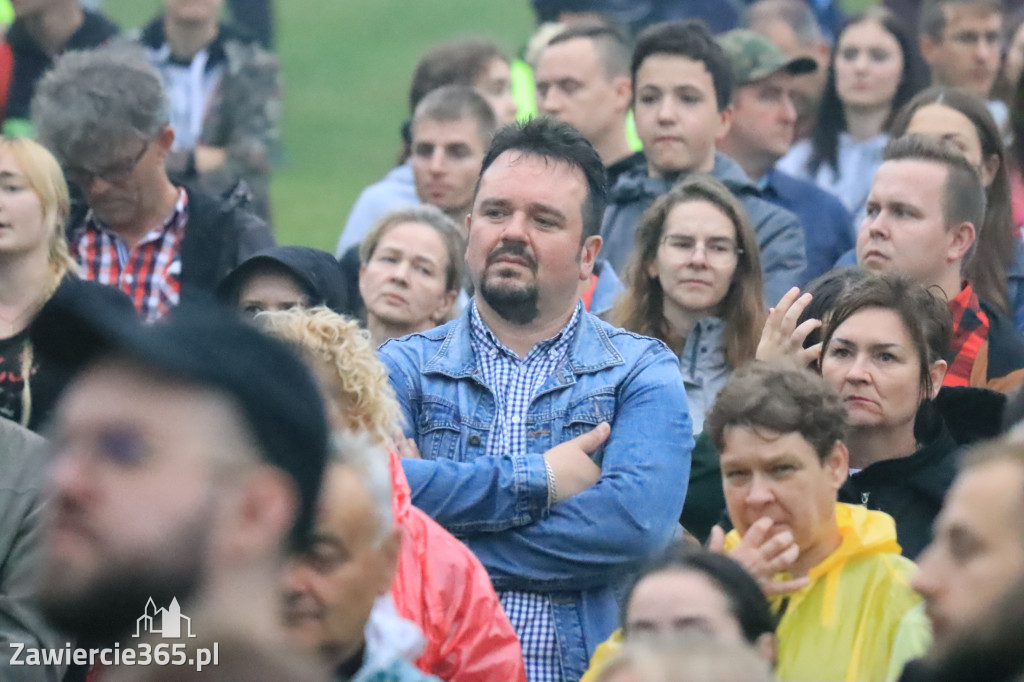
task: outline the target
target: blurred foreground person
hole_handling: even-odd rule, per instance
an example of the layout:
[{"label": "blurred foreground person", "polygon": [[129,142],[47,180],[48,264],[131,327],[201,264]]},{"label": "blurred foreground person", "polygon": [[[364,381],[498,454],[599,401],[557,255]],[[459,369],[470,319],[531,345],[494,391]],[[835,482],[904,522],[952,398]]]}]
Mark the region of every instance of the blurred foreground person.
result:
[{"label": "blurred foreground person", "polygon": [[594,678],[595,682],[770,682],[774,679],[769,664],[747,647],[738,642],[691,634],[680,638],[669,637],[659,640],[627,644],[608,664],[604,671]]},{"label": "blurred foreground person", "polygon": [[[912,585],[923,595],[936,640],[925,661],[909,665],[901,679],[907,682],[941,680],[994,680],[1017,679],[1022,669],[1019,654],[1015,669],[1010,651],[1018,652],[1024,612],[1018,586],[1024,577],[1024,445],[1012,435],[1009,439],[982,446],[968,453],[936,522],[935,538],[919,558],[919,570]],[[1013,633],[1012,644],[1000,643],[1003,634]],[[998,622],[1005,628],[1005,633],[995,631],[992,626]]]},{"label": "blurred foreground person", "polygon": [[41,356],[79,371],[58,405],[53,432],[55,458],[50,471],[51,519],[45,531],[39,602],[51,622],[76,638],[80,647],[127,647],[145,614],[176,605],[189,616],[193,634],[222,632],[270,655],[287,655],[279,608],[280,571],[287,553],[306,550],[327,453],[327,424],[316,384],[301,362],[283,345],[220,310],[185,309],[165,324],[148,327],[91,297],[56,295],[32,324],[32,340]]},{"label": "blurred foreground person", "polygon": [[737,563],[725,556],[677,544],[670,547],[663,556],[651,563],[625,594],[621,618],[621,628],[597,649],[582,682],[600,679],[624,644],[664,641],[674,637],[698,634],[729,643],[744,644],[766,663],[774,667],[777,653],[774,618],[756,581]]},{"label": "blurred foreground person", "polygon": [[[520,645],[505,616],[487,574],[469,549],[412,504],[409,486],[392,440],[398,429],[399,409],[384,369],[367,334],[356,322],[322,308],[260,314],[256,320],[262,329],[296,347],[318,379],[327,404],[329,419],[335,431],[366,436],[374,445],[366,450],[382,461],[364,463],[375,472],[387,465],[390,479],[391,522],[400,535],[401,544],[389,597],[378,596],[374,609],[384,612],[394,608],[402,619],[417,626],[424,638],[422,652],[405,651],[421,670],[450,682],[524,681],[525,676]],[[372,648],[381,643],[373,637],[373,616],[365,629],[367,645]]]}]

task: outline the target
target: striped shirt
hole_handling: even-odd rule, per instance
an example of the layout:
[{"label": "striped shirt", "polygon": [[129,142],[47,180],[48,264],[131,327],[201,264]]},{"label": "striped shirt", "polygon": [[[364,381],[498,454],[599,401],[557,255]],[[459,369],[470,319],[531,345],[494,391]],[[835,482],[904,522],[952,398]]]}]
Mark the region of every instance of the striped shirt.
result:
[{"label": "striped shirt", "polygon": [[[487,446],[487,456],[513,456],[526,454],[525,423],[529,404],[565,356],[579,322],[581,306],[579,302],[569,321],[557,335],[535,345],[523,359],[497,339],[480,317],[475,301],[471,305],[471,347],[479,363],[482,380],[492,391],[496,400],[496,417]],[[561,657],[550,599],[543,594],[513,591],[499,592],[499,599],[521,644],[529,682],[558,682],[563,680]]]},{"label": "striped shirt", "polygon": [[154,322],[164,316],[180,302],[181,255],[180,248],[188,220],[188,198],[184,189],[179,189],[179,196],[172,214],[160,225],[152,229],[133,247],[129,248],[125,241],[101,222],[91,210],[87,216],[85,223],[73,233],[70,241],[73,255],[80,267],[84,278],[118,288],[129,296],[141,317],[148,322]]}]

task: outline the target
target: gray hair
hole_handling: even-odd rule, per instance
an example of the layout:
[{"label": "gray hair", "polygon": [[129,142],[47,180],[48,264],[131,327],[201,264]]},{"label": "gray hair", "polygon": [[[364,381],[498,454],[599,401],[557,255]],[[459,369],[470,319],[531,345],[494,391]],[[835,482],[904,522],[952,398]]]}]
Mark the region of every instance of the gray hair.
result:
[{"label": "gray hair", "polygon": [[805,0],[759,0],[744,11],[742,26],[757,31],[772,21],[780,21],[789,26],[794,32],[797,42],[804,47],[810,47],[820,44],[826,39],[810,5]]},{"label": "gray hair", "polygon": [[33,122],[39,139],[54,155],[62,165],[78,165],[94,167],[109,159],[116,149],[132,138],[152,141],[169,123],[169,108],[161,77],[147,62],[141,50],[126,44],[97,50],[69,52],[60,58],[53,69],[41,80],[31,106]]},{"label": "gray hair", "polygon": [[331,450],[331,463],[347,468],[358,476],[372,500],[374,517],[377,521],[375,544],[382,542],[394,528],[395,522],[392,506],[392,487],[389,463],[390,454],[385,449],[364,435],[348,432],[335,432],[332,437]]}]

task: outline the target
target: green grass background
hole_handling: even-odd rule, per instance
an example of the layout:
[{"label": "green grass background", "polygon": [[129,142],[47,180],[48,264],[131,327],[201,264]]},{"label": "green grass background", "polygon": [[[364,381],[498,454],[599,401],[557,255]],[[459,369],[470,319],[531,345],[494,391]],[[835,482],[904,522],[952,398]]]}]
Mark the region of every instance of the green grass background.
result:
[{"label": "green grass background", "polygon": [[[353,202],[364,187],[377,180],[392,166],[398,150],[400,126],[405,117],[409,79],[417,59],[430,45],[461,34],[474,33],[491,36],[511,53],[516,52],[529,35],[534,20],[528,0],[276,0],[278,51],[282,64],[285,92],[284,162],[272,182],[276,230],[279,243],[309,245],[332,251]],[[143,24],[160,10],[160,0],[106,0],[103,9],[125,29]]]}]

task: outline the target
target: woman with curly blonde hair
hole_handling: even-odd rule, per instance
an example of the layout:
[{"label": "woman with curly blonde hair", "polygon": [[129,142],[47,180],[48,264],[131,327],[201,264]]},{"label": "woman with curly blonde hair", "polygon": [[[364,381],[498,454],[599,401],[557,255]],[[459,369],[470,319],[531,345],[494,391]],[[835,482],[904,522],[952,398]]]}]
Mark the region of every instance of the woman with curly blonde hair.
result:
[{"label": "woman with curly blonde hair", "polygon": [[755,233],[740,203],[722,183],[707,175],[692,175],[661,197],[644,213],[635,238],[635,251],[626,280],[627,290],[621,295],[611,313],[611,323],[637,333],[661,339],[679,356],[695,435],[702,430],[704,413],[709,410],[719,389],[725,384],[733,369],[754,357],[764,317],[761,268]]},{"label": "woman with curly blonde hair", "polygon": [[259,313],[255,321],[267,333],[291,344],[314,372],[326,401],[330,422],[336,430],[364,434],[389,450],[394,523],[403,530],[397,571],[390,591],[400,616],[418,625],[427,642],[416,664],[422,670],[442,679],[495,679],[526,682],[520,645],[501,607],[486,571],[468,548],[412,504],[409,486],[392,442],[392,434],[398,434],[399,409],[383,364],[379,361],[367,331],[361,329],[357,322],[323,307]]}]

